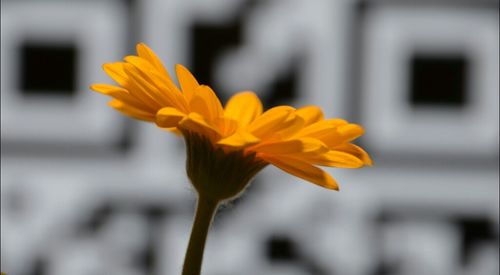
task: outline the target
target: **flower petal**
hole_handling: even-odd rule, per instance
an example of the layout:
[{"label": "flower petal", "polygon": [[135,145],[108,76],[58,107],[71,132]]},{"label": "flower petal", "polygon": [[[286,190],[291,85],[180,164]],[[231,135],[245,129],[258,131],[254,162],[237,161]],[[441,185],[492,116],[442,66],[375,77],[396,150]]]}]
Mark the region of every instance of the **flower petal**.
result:
[{"label": "flower petal", "polygon": [[105,95],[110,96],[128,105],[133,106],[136,108],[148,111],[149,107],[141,102],[131,95],[130,95],[128,91],[120,87],[115,86],[107,84],[94,84],[90,86],[90,89]]},{"label": "flower petal", "polygon": [[223,116],[223,109],[221,104],[219,100],[213,90],[208,86],[204,85],[200,85],[195,91],[194,95],[190,102],[191,111],[199,114],[205,117],[209,121],[213,121],[219,117]]},{"label": "flower petal", "polygon": [[217,128],[222,137],[227,137],[235,133],[235,132],[238,128],[238,124],[236,120],[222,116],[217,118],[212,122],[215,128],[216,127]]},{"label": "flower petal", "polygon": [[140,57],[146,60],[154,66],[158,71],[162,77],[166,77],[170,79],[171,79],[168,73],[168,72],[163,65],[161,61],[151,49],[143,43],[139,43],[136,47],[137,52],[139,57]]},{"label": "flower petal", "polygon": [[214,143],[220,138],[220,134],[217,129],[208,123],[203,116],[197,113],[191,113],[180,121],[178,126],[181,130],[185,130],[195,132],[208,138]]},{"label": "flower petal", "polygon": [[173,127],[169,128],[162,128],[165,130],[176,135],[176,136],[180,136],[178,137],[182,136],[182,132],[176,127]]},{"label": "flower petal", "polygon": [[352,155],[363,161],[364,165],[372,166],[373,162],[367,152],[360,147],[354,144],[348,143],[338,146],[334,147],[333,150],[338,151],[344,152]]},{"label": "flower petal", "polygon": [[127,73],[131,75],[136,84],[146,89],[154,97],[156,101],[160,102],[162,106],[172,106],[187,113],[188,112],[187,103],[183,95],[172,80],[168,77],[161,77],[158,71],[149,63],[145,59],[135,56],[128,56],[124,59],[129,63],[124,66]]},{"label": "flower petal", "polygon": [[314,136],[319,139],[323,141],[329,148],[334,148],[338,146],[349,142],[355,139],[363,134],[365,132],[361,126],[354,124],[347,124],[336,127],[332,130],[327,132],[318,133]]},{"label": "flower petal", "polygon": [[135,56],[129,56],[124,59],[129,63],[124,66],[124,69],[128,76],[134,81],[136,85],[143,87],[152,97],[162,105],[171,104],[165,96],[165,94],[161,90],[166,86],[159,82],[155,81],[148,72],[152,71],[153,67],[147,62],[143,59]]},{"label": "flower petal", "polygon": [[327,148],[321,141],[311,138],[302,138],[298,139],[265,143],[258,144],[248,149],[257,152],[274,155],[292,154],[304,154],[317,152],[318,153],[323,153],[329,150]]},{"label": "flower petal", "polygon": [[260,100],[255,93],[249,91],[245,91],[236,94],[230,98],[225,107],[225,116],[233,119],[238,121],[240,126],[245,127],[251,123],[257,117],[262,114],[263,110],[263,106]]},{"label": "flower petal", "polygon": [[284,171],[288,173],[318,185],[326,188],[336,190],[340,190],[335,180],[327,173],[323,170],[308,163],[298,159],[290,157],[278,156],[280,157],[271,156],[264,154],[261,157],[268,162],[274,165]]},{"label": "flower petal", "polygon": [[364,134],[364,130],[360,125],[354,124],[349,124],[347,125],[343,125],[338,127],[337,130],[342,136],[344,138],[344,142],[349,142],[355,139]]},{"label": "flower petal", "polygon": [[313,137],[317,138],[326,134],[330,133],[334,130],[341,125],[345,125],[349,123],[348,122],[344,120],[340,119],[330,119],[326,120],[323,120],[312,124],[304,128],[298,132],[295,136],[300,137]]},{"label": "flower petal", "polygon": [[172,92],[176,92],[181,95],[180,91],[168,74],[164,75],[161,70],[156,67],[145,59],[140,57],[134,56],[128,56],[124,59],[129,63],[136,67],[138,71],[142,74],[142,77],[152,82],[160,88],[169,90]]},{"label": "flower petal", "polygon": [[296,115],[294,111],[292,111],[288,117],[281,123],[282,125],[282,129],[276,129],[275,132],[271,133],[266,137],[269,139],[276,139],[280,140],[289,139],[295,134],[301,130],[304,126],[304,119],[301,117]]},{"label": "flower petal", "polygon": [[113,96],[116,94],[124,93],[128,94],[128,91],[120,87],[108,84],[92,84],[90,87],[91,90],[104,94],[104,95]]},{"label": "flower petal", "polygon": [[255,119],[248,127],[248,131],[257,137],[264,139],[277,131],[281,130],[287,126],[289,126],[283,123],[289,116],[291,112],[296,109],[289,106],[279,106],[272,108],[265,112],[260,116]]},{"label": "flower petal", "polygon": [[219,141],[217,144],[221,145],[225,145],[230,147],[243,148],[257,143],[261,140],[247,132],[242,130],[238,130],[232,135]]},{"label": "flower petal", "polygon": [[155,117],[153,114],[137,108],[133,106],[128,105],[116,99],[114,99],[108,103],[108,105],[122,113],[133,118],[146,121],[155,121]]},{"label": "flower petal", "polygon": [[124,66],[125,71],[129,77],[130,81],[129,82],[129,90],[130,94],[137,98],[142,102],[148,106],[152,108],[157,110],[161,108],[162,104],[155,92],[149,83],[142,78],[139,73],[133,65],[126,63]]},{"label": "flower petal", "polygon": [[127,88],[129,81],[129,79],[127,75],[124,70],[124,64],[126,63],[120,62],[117,62],[113,63],[107,63],[102,66],[103,70],[118,84],[123,87]]},{"label": "flower petal", "polygon": [[194,94],[194,91],[200,86],[195,77],[191,74],[189,70],[182,65],[178,63],[175,67],[178,80],[181,87],[181,89],[185,96],[188,101],[190,101]]},{"label": "flower petal", "polygon": [[295,111],[295,114],[300,117],[304,120],[304,126],[308,126],[309,125],[317,122],[323,120],[324,116],[322,110],[317,106],[307,106],[300,108]]},{"label": "flower petal", "polygon": [[164,128],[168,128],[177,127],[178,123],[185,117],[186,117],[186,114],[173,107],[166,107],[159,110],[156,115],[156,124],[160,127]]},{"label": "flower petal", "polygon": [[363,161],[357,157],[351,154],[344,152],[333,150],[331,150],[325,153],[314,155],[306,155],[301,157],[306,161],[318,165],[333,167],[342,168],[359,168],[365,165]]}]

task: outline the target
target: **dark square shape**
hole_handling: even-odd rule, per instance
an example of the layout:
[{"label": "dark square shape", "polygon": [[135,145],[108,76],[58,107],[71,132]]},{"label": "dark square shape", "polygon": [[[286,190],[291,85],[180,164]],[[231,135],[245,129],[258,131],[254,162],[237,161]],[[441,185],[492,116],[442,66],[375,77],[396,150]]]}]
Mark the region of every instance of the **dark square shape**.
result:
[{"label": "dark square shape", "polygon": [[76,89],[76,77],[77,57],[78,53],[75,45],[67,44],[47,44],[25,43],[20,46],[20,63],[19,86],[24,95],[54,95],[69,96],[73,95]]},{"label": "dark square shape", "polygon": [[410,103],[415,106],[429,105],[442,106],[463,107],[466,103],[467,99],[466,95],[468,62],[464,55],[428,55],[416,54],[411,58],[410,65]]},{"label": "dark square shape", "polygon": [[292,239],[286,236],[273,236],[267,240],[266,247],[266,252],[267,256],[270,261],[278,261],[284,262],[289,261],[293,261],[297,260],[298,256],[296,250],[295,244]]}]

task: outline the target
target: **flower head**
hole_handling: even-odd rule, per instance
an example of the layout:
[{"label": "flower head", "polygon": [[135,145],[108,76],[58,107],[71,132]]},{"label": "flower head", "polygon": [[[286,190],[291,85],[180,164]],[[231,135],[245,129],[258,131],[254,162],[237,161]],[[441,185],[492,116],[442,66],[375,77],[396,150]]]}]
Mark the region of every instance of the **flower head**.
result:
[{"label": "flower head", "polygon": [[[188,175],[199,193],[206,189],[202,187],[206,183],[216,186],[217,176],[241,173],[233,181],[244,180],[243,187],[225,193],[224,199],[235,196],[259,170],[268,164],[272,164],[286,172],[326,188],[338,190],[338,185],[332,177],[318,166],[325,166],[345,168],[357,168],[371,164],[370,156],[361,148],[350,142],[363,134],[364,130],[361,126],[339,119],[325,119],[320,108],[313,106],[308,106],[297,109],[289,106],[277,106],[264,112],[261,100],[252,92],[246,91],[234,94],[224,107],[209,86],[199,84],[190,72],[181,65],[176,65],[175,69],[180,88],[176,85],[154,52],[143,44],[138,44],[137,49],[138,56],[126,56],[123,62],[110,63],[103,66],[104,70],[118,85],[94,84],[90,88],[113,98],[109,105],[128,116],[138,119],[153,122],[160,127],[183,134],[188,146],[188,159],[187,163]],[[226,190],[224,186],[218,185],[219,190]],[[210,170],[219,170],[219,175]],[[234,186],[235,182],[226,184]]]}]

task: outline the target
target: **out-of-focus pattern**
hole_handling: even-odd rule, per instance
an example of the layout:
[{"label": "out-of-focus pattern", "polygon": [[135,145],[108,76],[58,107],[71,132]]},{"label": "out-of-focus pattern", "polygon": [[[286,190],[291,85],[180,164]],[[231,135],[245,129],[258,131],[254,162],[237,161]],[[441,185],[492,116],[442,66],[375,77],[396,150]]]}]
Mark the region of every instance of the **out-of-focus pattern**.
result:
[{"label": "out-of-focus pattern", "polygon": [[374,157],[375,167],[361,170],[330,170],[341,184],[341,193],[329,192],[269,167],[259,175],[244,196],[218,212],[208,241],[203,271],[207,275],[306,275],[493,275],[499,273],[498,147],[499,131],[499,22],[498,1],[482,0],[459,1],[323,0],[312,1],[290,0],[180,0],[66,1],[4,0],[1,9],[1,270],[14,275],[144,275],[179,274],[191,225],[194,197],[184,172],[184,149],[182,140],[151,125],[128,120],[104,105],[108,99],[87,90],[90,83],[108,81],[99,66],[132,53],[135,43],[143,41],[152,47],[171,69],[176,62],[187,65],[202,83],[210,84],[224,100],[237,90],[255,90],[268,107],[283,103],[299,106],[313,104],[321,106],[329,117],[345,117],[366,127],[367,133],[361,142]]}]

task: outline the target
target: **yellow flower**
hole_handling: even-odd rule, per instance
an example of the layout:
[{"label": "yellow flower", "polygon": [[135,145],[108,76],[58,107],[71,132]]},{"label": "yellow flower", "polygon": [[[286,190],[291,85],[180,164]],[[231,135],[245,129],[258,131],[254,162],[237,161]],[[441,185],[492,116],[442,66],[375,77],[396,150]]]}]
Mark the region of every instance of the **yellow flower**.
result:
[{"label": "yellow flower", "polygon": [[[242,186],[229,191],[218,185],[228,193],[222,197],[229,198],[240,192],[251,178],[267,164],[272,164],[286,172],[326,188],[338,190],[338,185],[332,177],[318,166],[325,166],[345,168],[358,168],[372,163],[367,153],[361,148],[350,142],[363,134],[364,130],[361,126],[339,119],[325,119],[321,110],[315,106],[308,106],[297,109],[289,106],[278,106],[263,112],[262,103],[253,92],[241,92],[231,97],[227,104],[223,107],[213,90],[208,86],[200,85],[190,72],[180,64],[175,66],[179,86],[178,88],[157,56],[145,44],[138,44],[137,49],[138,56],[126,56],[124,62],[109,63],[103,66],[104,70],[118,85],[94,84],[90,88],[113,98],[109,105],[128,116],[138,119],[153,122],[159,126],[183,134],[188,146],[188,174],[199,193],[205,191],[202,181],[207,181],[213,185],[219,180],[234,176],[231,185],[238,181],[244,181]],[[212,170],[219,170],[216,176]]]}]

